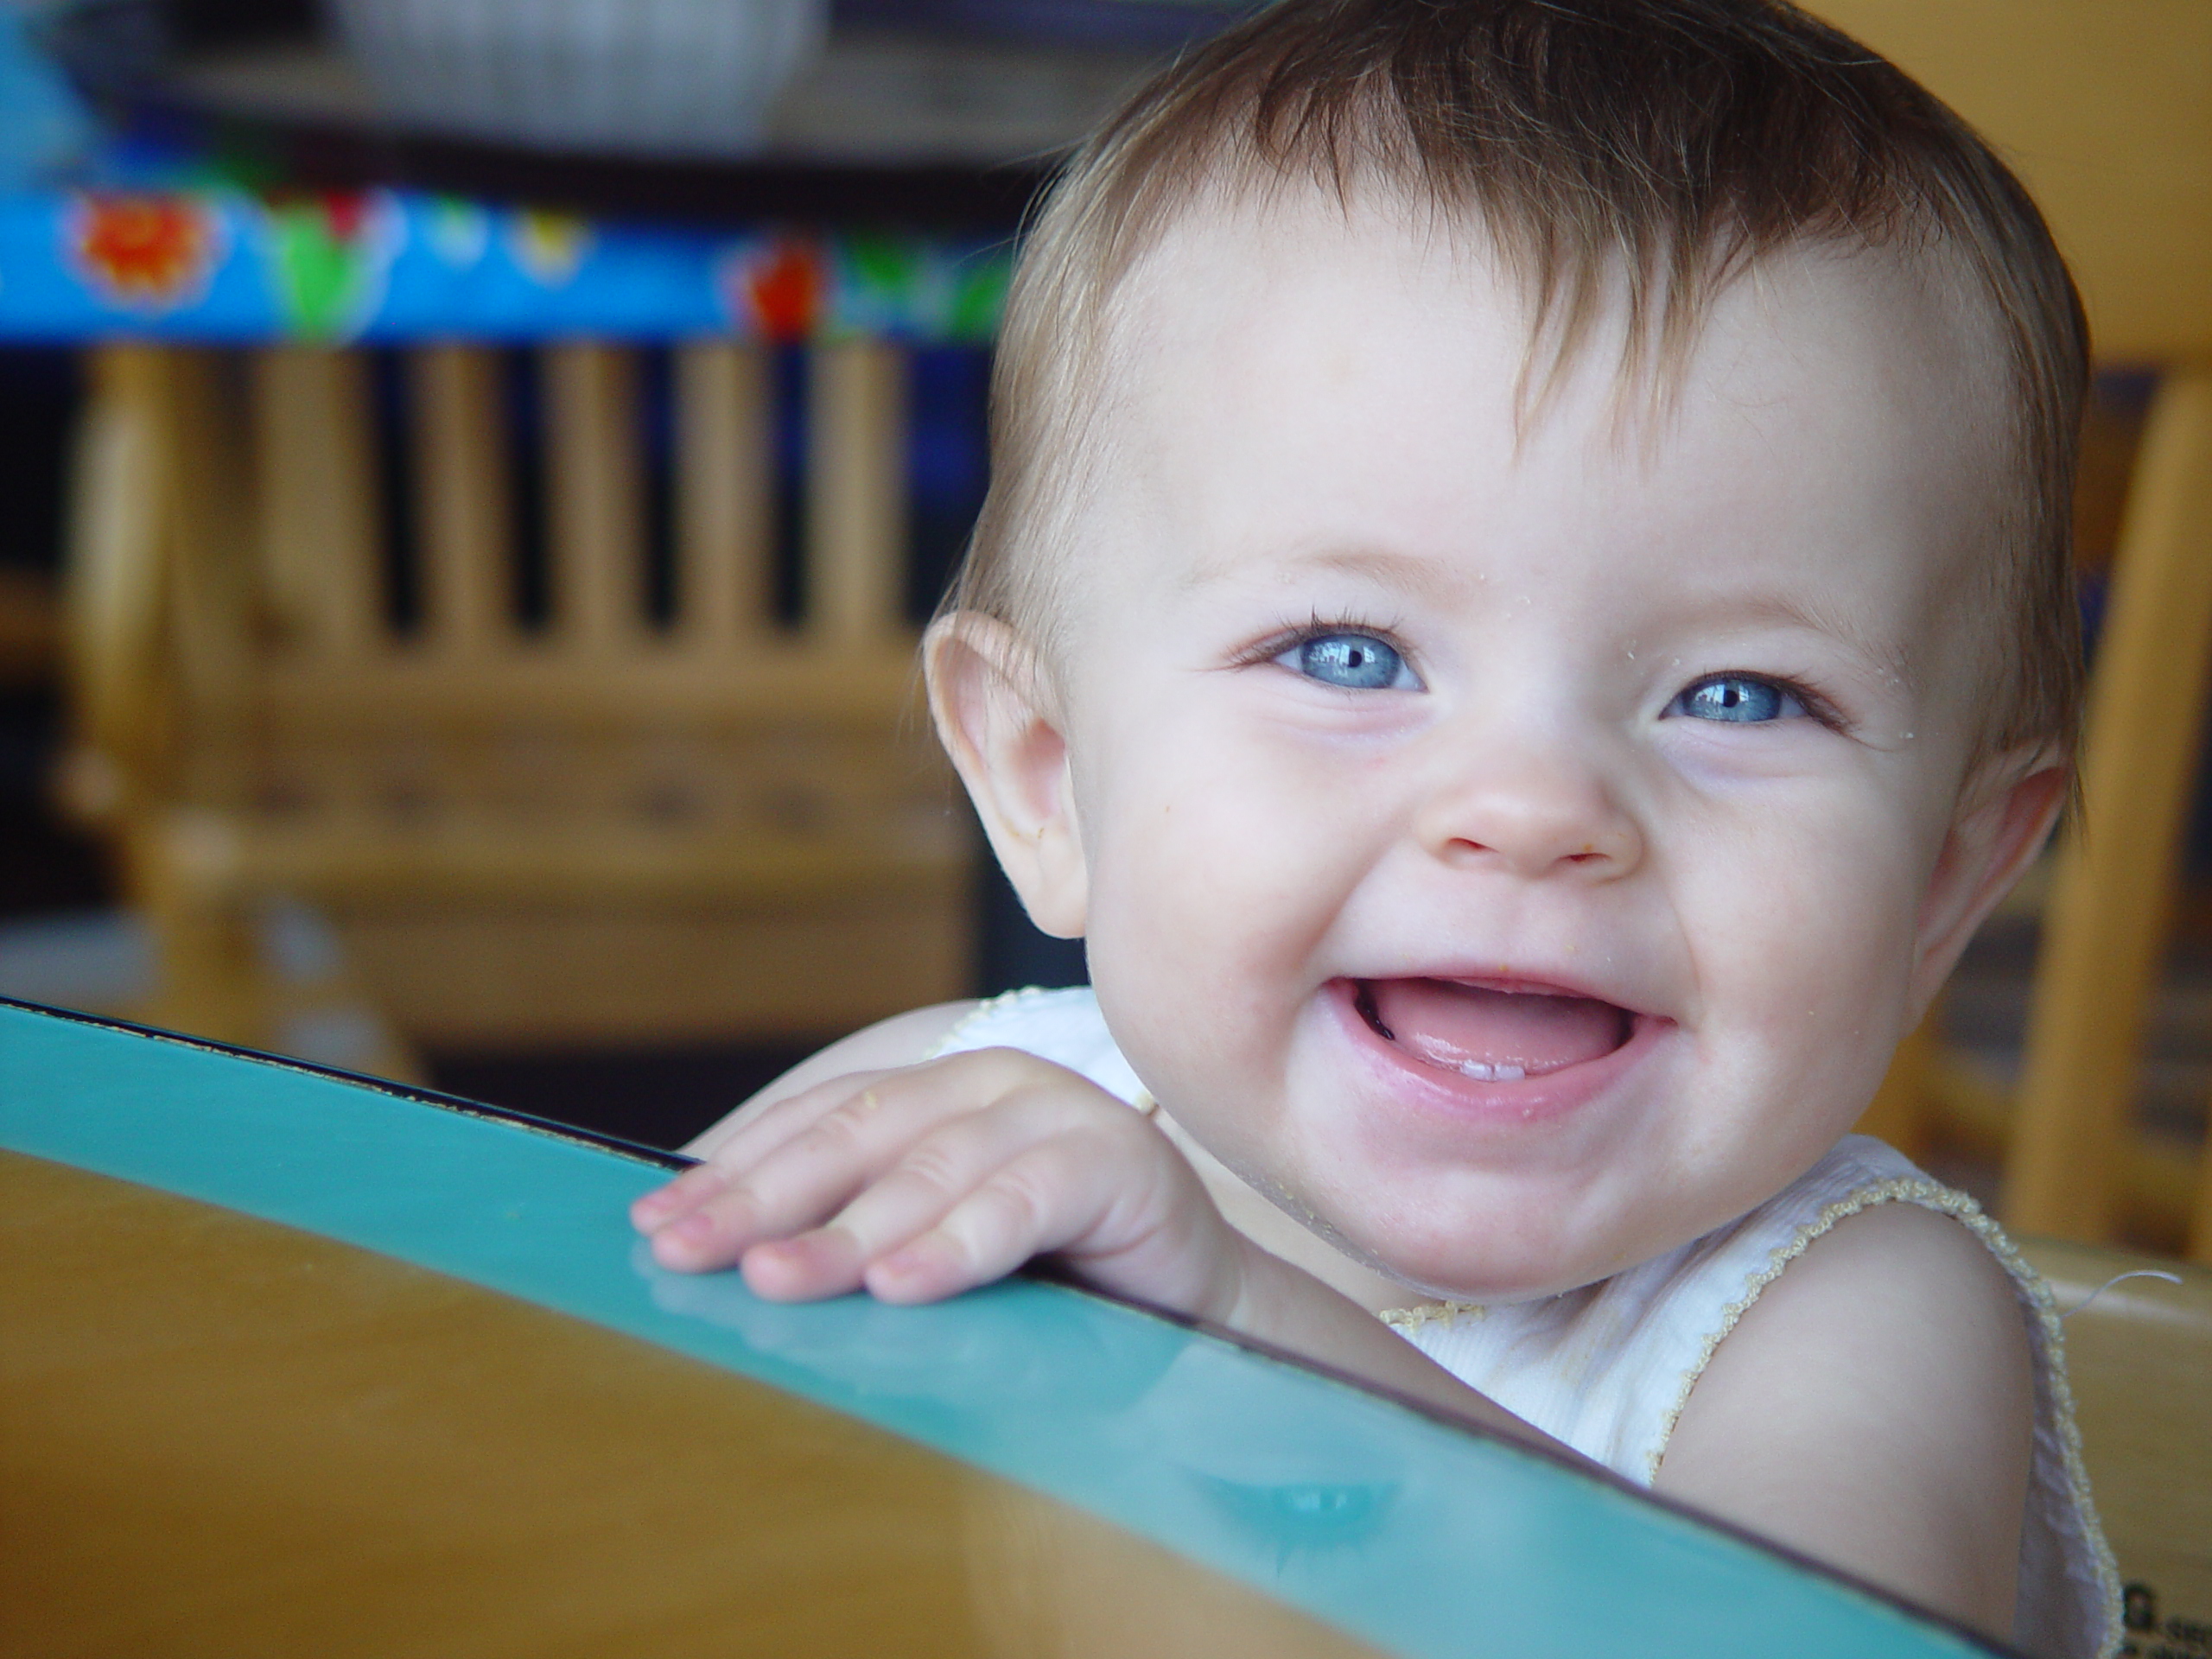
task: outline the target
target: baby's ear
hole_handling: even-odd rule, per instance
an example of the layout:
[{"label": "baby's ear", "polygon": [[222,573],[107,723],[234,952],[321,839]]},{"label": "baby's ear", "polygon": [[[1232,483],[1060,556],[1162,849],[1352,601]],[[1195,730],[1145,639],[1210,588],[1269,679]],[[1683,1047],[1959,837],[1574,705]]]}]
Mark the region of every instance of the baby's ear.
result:
[{"label": "baby's ear", "polygon": [[998,860],[1034,924],[1048,935],[1080,938],[1087,923],[1087,870],[1073,799],[1061,716],[1034,647],[1011,626],[981,613],[960,612],[938,619],[925,635],[923,649],[931,713],[939,736],[966,787]]},{"label": "baby's ear", "polygon": [[1923,899],[1918,925],[1907,1029],[1923,1017],[1982,921],[2036,861],[2069,797],[2073,772],[2056,748],[2015,753],[1985,762],[1970,776]]}]

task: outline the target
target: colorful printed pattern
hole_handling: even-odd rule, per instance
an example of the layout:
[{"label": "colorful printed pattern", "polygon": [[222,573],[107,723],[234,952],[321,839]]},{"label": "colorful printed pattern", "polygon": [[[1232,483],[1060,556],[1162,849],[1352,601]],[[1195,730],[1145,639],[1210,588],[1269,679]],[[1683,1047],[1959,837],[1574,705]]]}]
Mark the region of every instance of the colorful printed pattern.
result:
[{"label": "colorful printed pattern", "polygon": [[866,335],[920,342],[987,342],[996,328],[1011,266],[1007,245],[870,233],[743,232],[613,224],[404,192],[260,196],[232,189],[24,194],[0,197],[0,340],[67,341],[113,335],[236,342],[275,339],[391,342],[429,337],[521,340],[568,334],[645,340],[715,334],[780,341]]},{"label": "colorful printed pattern", "polygon": [[210,278],[226,251],[226,225],[222,216],[188,196],[80,197],[71,201],[63,218],[62,249],[67,267],[89,292],[114,309],[137,315],[157,315],[194,304],[205,298]]}]

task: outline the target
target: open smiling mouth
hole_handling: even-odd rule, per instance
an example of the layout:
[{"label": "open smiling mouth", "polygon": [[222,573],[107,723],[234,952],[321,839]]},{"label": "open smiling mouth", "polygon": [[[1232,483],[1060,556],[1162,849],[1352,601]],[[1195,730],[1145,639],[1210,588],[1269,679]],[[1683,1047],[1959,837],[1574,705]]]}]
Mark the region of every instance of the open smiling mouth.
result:
[{"label": "open smiling mouth", "polygon": [[1510,1082],[1541,1077],[1610,1055],[1630,1041],[1635,1017],[1624,1008],[1592,998],[1540,990],[1505,990],[1463,982],[1427,978],[1357,981],[1354,1007],[1374,1033],[1429,1066],[1483,1082]]}]

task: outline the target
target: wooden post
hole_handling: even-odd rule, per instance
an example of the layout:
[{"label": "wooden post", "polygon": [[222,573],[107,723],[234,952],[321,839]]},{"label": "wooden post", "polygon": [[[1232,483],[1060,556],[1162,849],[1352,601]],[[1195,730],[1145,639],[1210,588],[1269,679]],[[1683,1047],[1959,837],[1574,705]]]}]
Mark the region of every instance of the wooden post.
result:
[{"label": "wooden post", "polygon": [[718,652],[767,631],[771,623],[772,536],[771,365],[764,348],[732,341],[711,340],[684,344],[675,354],[677,613],[680,636],[696,650]]},{"label": "wooden post", "polygon": [[103,798],[72,801],[78,810],[102,817],[120,808],[141,772],[170,757],[160,728],[173,710],[163,694],[162,615],[168,572],[167,526],[174,458],[168,431],[167,347],[141,344],[107,344],[91,353],[88,395],[73,460],[69,549],[65,568],[64,635],[77,741],[86,746]]},{"label": "wooden post", "polygon": [[2202,736],[2208,681],[2212,681],[2212,370],[2173,372],[2162,385],[2145,428],[2099,649],[2084,743],[2085,824],[2059,855],[2031,1006],[2018,1120],[2007,1156],[2003,1211],[2007,1224],[2021,1230],[2094,1243],[2110,1236],[2133,1131],[2131,1112],[2145,1008],[2163,954],[2181,836]]},{"label": "wooden post", "polygon": [[633,639],[642,629],[645,563],[639,410],[634,357],[626,349],[594,343],[570,343],[547,348],[543,358],[545,400],[548,539],[556,635],[585,652],[604,652]]},{"label": "wooden post", "polygon": [[243,409],[221,353],[204,348],[169,347],[168,365],[168,426],[172,460],[167,492],[170,608],[178,681],[193,726],[187,740],[196,751],[218,755],[226,771],[234,762],[231,745],[238,733],[256,663],[253,535]]},{"label": "wooden post", "polygon": [[287,346],[261,349],[253,355],[262,572],[266,600],[294,645],[318,657],[358,657],[385,639],[380,566],[383,531],[365,359],[357,353],[321,346]]},{"label": "wooden post", "polygon": [[815,346],[810,353],[806,606],[809,632],[832,649],[859,650],[891,642],[901,632],[906,505],[906,364],[901,347],[878,340],[846,340]]},{"label": "wooden post", "polygon": [[410,358],[418,524],[429,634],[434,649],[451,656],[475,656],[512,635],[511,477],[498,357],[487,348],[447,344],[421,348]]}]

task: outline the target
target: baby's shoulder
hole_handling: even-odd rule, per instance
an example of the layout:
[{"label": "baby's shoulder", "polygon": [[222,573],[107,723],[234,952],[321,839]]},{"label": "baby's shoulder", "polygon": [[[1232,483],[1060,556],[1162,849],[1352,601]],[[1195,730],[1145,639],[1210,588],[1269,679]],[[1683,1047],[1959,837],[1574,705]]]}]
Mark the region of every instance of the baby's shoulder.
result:
[{"label": "baby's shoulder", "polygon": [[1700,1430],[1779,1410],[1858,1422],[1908,1455],[1948,1460],[1972,1444],[2006,1465],[2015,1461],[2000,1443],[2024,1447],[2033,1413],[2034,1356],[2018,1291],[2009,1272],[1975,1231],[1955,1217],[1913,1202],[1877,1203],[1845,1217],[1815,1237],[1743,1313],[1697,1381],[1668,1452],[1669,1459]]},{"label": "baby's shoulder", "polygon": [[1766,1389],[1802,1386],[1815,1372],[1861,1385],[1884,1369],[1901,1369],[1930,1388],[1986,1399],[1993,1394],[2025,1398],[2034,1363],[2020,1293],[2010,1273],[1971,1224],[1939,1209],[1900,1199],[1872,1204],[1834,1223],[1811,1239],[1745,1311],[1714,1357],[1713,1371]]},{"label": "baby's shoulder", "polygon": [[1962,1342],[1984,1338],[2026,1358],[2025,1337],[2018,1294],[2011,1274],[1975,1230],[1955,1216],[1912,1201],[1891,1201],[1869,1205],[1821,1232],[1759,1300],[1781,1313],[1872,1340]]},{"label": "baby's shoulder", "polygon": [[1763,1328],[1789,1325],[1793,1340],[1806,1341],[1827,1330],[1866,1347],[1916,1343],[1947,1332],[1954,1343],[1986,1338],[2010,1358],[2027,1353],[2024,1300],[2033,1297],[2013,1275],[2010,1249],[1970,1197],[1939,1184],[1885,1144],[1861,1135],[1849,1135],[1783,1192],[1713,1237],[1708,1268],[1724,1281],[1737,1272],[1751,1274],[1735,1329],[1726,1332],[1737,1351],[1756,1344]]}]

